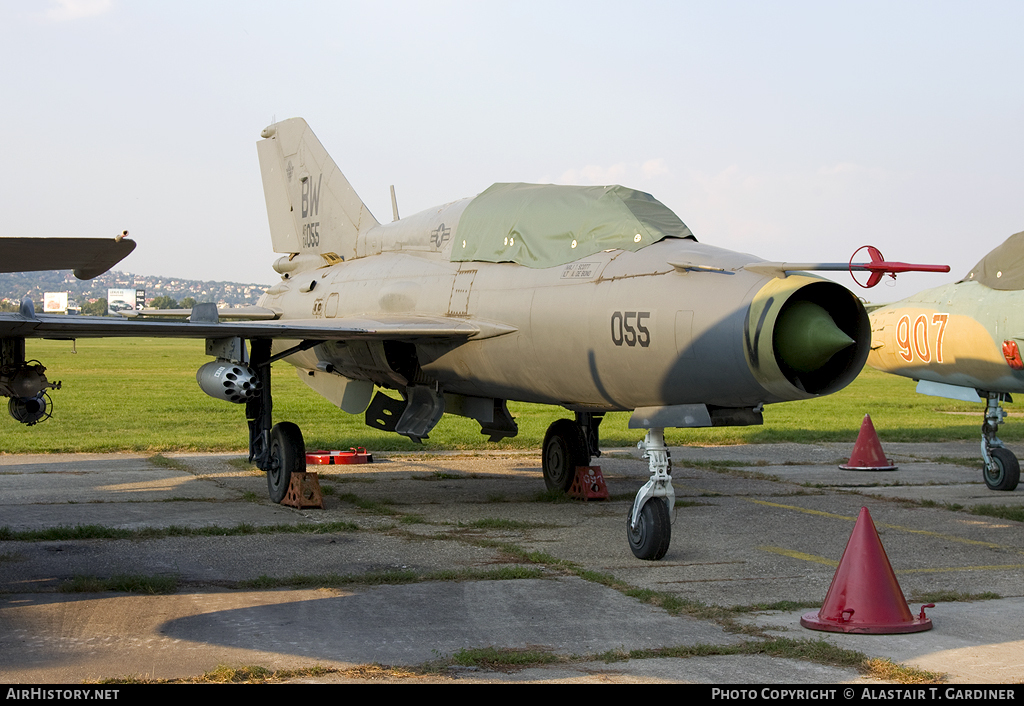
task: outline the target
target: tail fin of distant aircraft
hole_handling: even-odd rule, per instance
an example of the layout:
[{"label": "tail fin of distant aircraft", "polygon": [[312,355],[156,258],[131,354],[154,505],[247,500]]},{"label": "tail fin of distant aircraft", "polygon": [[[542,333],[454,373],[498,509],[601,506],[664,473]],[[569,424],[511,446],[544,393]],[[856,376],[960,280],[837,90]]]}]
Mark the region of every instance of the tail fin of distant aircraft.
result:
[{"label": "tail fin of distant aircraft", "polygon": [[261,132],[263,139],[257,144],[274,252],[323,255],[330,261],[332,255],[349,260],[357,255],[358,235],[379,224],[360,199],[307,124],[302,118],[292,118],[269,126]]}]

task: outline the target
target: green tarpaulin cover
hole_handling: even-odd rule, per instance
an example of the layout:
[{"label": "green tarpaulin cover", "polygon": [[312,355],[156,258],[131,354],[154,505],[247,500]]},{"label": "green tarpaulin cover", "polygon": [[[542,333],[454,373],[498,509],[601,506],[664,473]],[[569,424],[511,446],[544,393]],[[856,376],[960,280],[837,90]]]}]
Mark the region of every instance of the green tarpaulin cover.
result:
[{"label": "green tarpaulin cover", "polygon": [[998,290],[1017,290],[1024,289],[1024,231],[1011,236],[982,259],[969,273],[962,281],[977,281],[990,288]]},{"label": "green tarpaulin cover", "polygon": [[565,264],[604,250],[621,249],[636,251],[667,237],[694,238],[688,227],[668,208],[648,194],[620,186],[568,186],[513,183],[501,183],[493,185],[470,202],[460,219],[451,257],[451,261],[514,262],[534,268],[546,268]]}]

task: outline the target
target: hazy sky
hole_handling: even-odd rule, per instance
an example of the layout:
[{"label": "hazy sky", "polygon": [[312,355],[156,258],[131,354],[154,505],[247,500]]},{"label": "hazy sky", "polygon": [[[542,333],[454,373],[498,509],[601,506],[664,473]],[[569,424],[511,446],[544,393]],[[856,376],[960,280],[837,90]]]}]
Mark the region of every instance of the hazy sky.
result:
[{"label": "hazy sky", "polygon": [[902,275],[896,287],[872,289],[867,298],[885,302],[960,277],[988,251],[1024,225],[1024,2],[556,2],[225,2],[74,0],[29,2],[0,0],[0,123],[5,137],[0,175],[1,236],[109,236],[127,228],[140,245],[119,268],[145,274],[270,283],[276,279],[255,147],[261,129],[276,119],[304,116],[378,220],[390,220],[389,185],[394,183],[403,215],[480,192],[496,181],[620,184],[650,192],[678,213],[701,241],[771,259],[845,261],[858,246],[874,243],[891,259],[951,264],[952,275]]}]

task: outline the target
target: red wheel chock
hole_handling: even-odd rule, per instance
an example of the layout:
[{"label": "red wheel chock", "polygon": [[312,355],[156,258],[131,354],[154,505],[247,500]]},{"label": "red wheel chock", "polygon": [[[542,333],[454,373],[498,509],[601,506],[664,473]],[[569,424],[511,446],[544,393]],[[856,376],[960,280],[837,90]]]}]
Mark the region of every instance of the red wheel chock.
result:
[{"label": "red wheel chock", "polygon": [[306,453],[306,461],[307,465],[335,465],[352,464],[373,463],[372,454],[368,453],[364,447],[353,447],[348,451],[333,450],[331,451],[316,451]]},{"label": "red wheel chock", "polygon": [[609,495],[599,466],[577,466],[574,480],[569,490],[570,497],[586,500],[609,499]]},{"label": "red wheel chock", "polygon": [[284,498],[282,499],[281,504],[301,509],[314,507],[324,509],[324,505],[318,479],[318,474],[314,472],[292,472],[289,487]]}]

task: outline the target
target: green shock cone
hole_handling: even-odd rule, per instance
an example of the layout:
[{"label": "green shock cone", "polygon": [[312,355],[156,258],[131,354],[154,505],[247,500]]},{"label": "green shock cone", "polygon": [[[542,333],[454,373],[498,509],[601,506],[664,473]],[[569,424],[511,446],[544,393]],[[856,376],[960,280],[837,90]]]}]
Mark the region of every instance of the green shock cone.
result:
[{"label": "green shock cone", "polygon": [[800,372],[812,372],[820,368],[838,352],[856,342],[840,329],[826,310],[820,306],[809,301],[801,301],[795,303],[780,315],[775,328],[775,349],[778,356],[789,367]]}]

